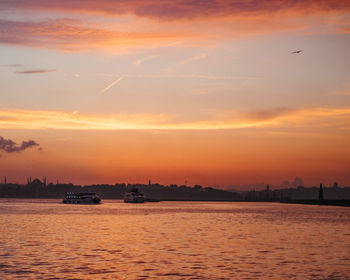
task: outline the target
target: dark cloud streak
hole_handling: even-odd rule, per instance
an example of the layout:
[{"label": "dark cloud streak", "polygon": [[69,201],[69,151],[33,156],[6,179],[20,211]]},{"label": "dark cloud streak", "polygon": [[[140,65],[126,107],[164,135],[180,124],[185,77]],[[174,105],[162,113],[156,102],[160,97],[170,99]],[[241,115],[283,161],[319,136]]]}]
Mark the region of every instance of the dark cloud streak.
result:
[{"label": "dark cloud streak", "polygon": [[27,70],[14,72],[14,73],[19,74],[35,74],[48,73],[55,72],[58,70],[52,69],[35,69],[31,70]]},{"label": "dark cloud streak", "polygon": [[250,112],[243,114],[244,117],[250,120],[261,121],[276,119],[276,118],[287,115],[296,111],[297,111],[297,109],[289,108],[273,108],[275,109],[263,110],[259,110]]},{"label": "dark cloud streak", "polygon": [[6,64],[1,66],[8,67],[25,67],[29,65],[17,64]]},{"label": "dark cloud streak", "polygon": [[32,147],[37,146],[38,146],[40,150],[40,145],[34,141],[33,140],[23,141],[22,142],[20,146],[16,144],[13,140],[9,139],[6,139],[1,136],[0,137],[0,151],[2,150],[6,152],[7,153],[12,153],[16,152],[18,153]]}]

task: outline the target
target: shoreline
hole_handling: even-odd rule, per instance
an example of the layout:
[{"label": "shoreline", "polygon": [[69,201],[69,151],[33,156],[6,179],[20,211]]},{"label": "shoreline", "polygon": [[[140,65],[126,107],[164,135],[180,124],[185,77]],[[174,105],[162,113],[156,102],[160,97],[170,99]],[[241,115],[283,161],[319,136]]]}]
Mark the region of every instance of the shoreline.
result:
[{"label": "shoreline", "polygon": [[315,205],[326,206],[335,206],[350,207],[350,200],[326,200],[322,201],[316,200],[292,200],[288,201],[282,201],[279,203],[294,204]]},{"label": "shoreline", "polygon": [[[210,200],[188,200],[185,199],[179,200],[174,199],[172,200],[167,199],[163,200],[153,199],[155,200],[145,201],[145,203],[168,202],[229,202],[240,203],[244,202],[265,203],[276,203],[293,204],[316,205],[333,206],[350,207],[350,200],[325,200],[320,202],[319,200],[300,200],[278,201],[268,201],[246,200],[214,200],[216,199]],[[30,199],[33,200],[60,200],[63,198],[45,197],[0,197],[0,200],[13,200],[11,199],[22,200],[20,199],[26,200]],[[123,198],[105,198],[102,200],[123,200]]]}]

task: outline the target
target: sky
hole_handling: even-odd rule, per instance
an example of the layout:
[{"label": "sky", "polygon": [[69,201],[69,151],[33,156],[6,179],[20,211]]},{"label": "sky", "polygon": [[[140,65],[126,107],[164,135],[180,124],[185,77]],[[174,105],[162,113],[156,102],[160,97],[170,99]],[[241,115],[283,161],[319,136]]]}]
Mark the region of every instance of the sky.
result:
[{"label": "sky", "polygon": [[246,189],[267,184],[285,187],[302,183],[307,186],[322,184],[330,185],[337,181],[340,186],[350,185],[350,0],[272,0],[268,1],[242,0],[162,0],[84,0],[0,0],[0,177],[7,176],[7,181],[24,183],[27,177],[47,177],[50,182],[70,182],[78,184],[109,183],[142,183],[179,184],[213,186],[224,188],[235,187]]}]

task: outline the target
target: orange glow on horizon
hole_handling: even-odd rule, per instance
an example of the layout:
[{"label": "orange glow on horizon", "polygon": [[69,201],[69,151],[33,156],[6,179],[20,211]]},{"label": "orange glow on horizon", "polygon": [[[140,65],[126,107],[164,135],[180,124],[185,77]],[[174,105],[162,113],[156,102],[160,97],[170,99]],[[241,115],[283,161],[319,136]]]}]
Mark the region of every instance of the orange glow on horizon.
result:
[{"label": "orange glow on horizon", "polygon": [[350,121],[350,108],[310,108],[296,110],[280,109],[277,113],[273,111],[262,111],[246,113],[236,112],[224,112],[219,119],[202,120],[194,122],[178,122],[175,116],[171,116],[163,114],[129,114],[95,115],[54,111],[32,110],[6,109],[0,110],[0,128],[13,129],[41,129],[86,130],[189,130],[202,130],[233,129],[263,127],[277,127],[287,125],[301,125],[306,126],[313,122],[325,125],[333,120],[341,120],[342,129],[348,129],[348,125]]}]

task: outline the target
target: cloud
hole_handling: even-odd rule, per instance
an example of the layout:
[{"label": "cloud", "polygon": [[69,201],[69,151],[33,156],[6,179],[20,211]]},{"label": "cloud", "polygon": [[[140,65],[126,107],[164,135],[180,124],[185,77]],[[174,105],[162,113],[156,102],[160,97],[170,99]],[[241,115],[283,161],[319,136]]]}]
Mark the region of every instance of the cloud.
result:
[{"label": "cloud", "polygon": [[0,151],[2,150],[6,152],[7,153],[12,153],[16,152],[18,153],[32,147],[36,146],[40,146],[39,144],[32,140],[24,141],[22,141],[22,143],[19,147],[13,140],[9,139],[6,139],[1,136],[0,137]]},{"label": "cloud", "polygon": [[[237,80],[241,79],[250,80],[254,80],[261,79],[256,77],[242,76],[233,76],[213,75],[209,75],[189,74],[143,74],[141,75],[124,75],[124,77],[137,78],[161,79],[167,79],[171,78],[180,79],[194,79],[215,80]],[[113,74],[109,74],[105,73],[107,74],[99,74],[101,75],[110,76],[114,76]]]},{"label": "cloud", "polygon": [[292,183],[293,186],[296,187],[300,186],[304,186],[304,182],[303,179],[296,177],[295,177],[293,182]]},{"label": "cloud", "polygon": [[120,31],[99,27],[91,27],[89,23],[84,21],[64,18],[66,19],[49,20],[45,21],[22,21],[0,20],[0,43],[4,44],[19,45],[31,47],[60,49],[66,51],[82,51],[97,48],[116,49],[120,50],[132,47],[137,48],[152,46],[156,47],[169,45],[170,42],[188,37],[186,33],[160,31],[156,32],[138,31],[129,32],[124,30]]},{"label": "cloud", "polygon": [[31,70],[27,70],[14,72],[17,74],[35,74],[48,73],[55,72],[58,70],[52,69],[35,69]]},{"label": "cloud", "polygon": [[122,76],[120,77],[107,86],[99,92],[99,95],[102,95],[103,94],[118,83],[125,78],[123,77],[125,76]]},{"label": "cloud", "polygon": [[346,34],[350,34],[350,27],[339,27],[338,29],[339,33]]},{"label": "cloud", "polygon": [[349,130],[350,124],[350,108],[326,108],[286,109],[285,112],[280,112],[281,109],[273,109],[262,114],[258,110],[258,113],[251,112],[250,114],[238,111],[224,112],[208,118],[194,121],[180,121],[177,116],[164,114],[129,114],[95,115],[54,111],[26,110],[4,109],[0,110],[0,128],[13,129],[47,129],[70,130],[207,130],[230,129],[265,128],[284,129],[288,127],[320,128],[325,129],[328,127],[338,129],[342,131]]},{"label": "cloud", "polygon": [[149,55],[151,56],[147,56],[139,59],[133,62],[134,65],[139,66],[145,62],[152,59],[161,56],[159,55]]},{"label": "cloud", "polygon": [[6,67],[25,67],[28,65],[18,64],[6,64],[2,66]]},{"label": "cloud", "polygon": [[245,1],[239,0],[219,0],[215,1],[209,0],[195,0],[191,1],[185,0],[174,0],[168,1],[150,0],[146,1],[140,0],[102,0],[98,1],[92,0],[53,0],[49,1],[45,0],[13,0],[9,1],[0,1],[0,10],[22,10],[39,11],[68,12],[78,14],[100,14],[109,16],[132,15],[166,21],[172,21],[182,19],[220,18],[245,17],[250,16],[254,17],[274,13],[279,13],[292,10],[302,14],[307,14],[320,12],[341,11],[350,10],[350,0],[268,0],[270,1],[256,0]]},{"label": "cloud", "polygon": [[206,53],[200,53],[183,60],[182,60],[178,62],[172,66],[169,67],[165,69],[165,72],[171,71],[174,66],[179,65],[183,65],[203,60],[208,57],[208,54]]},{"label": "cloud", "polygon": [[286,108],[273,108],[275,109],[263,110],[258,110],[249,112],[244,114],[244,115],[247,119],[254,120],[268,120],[275,119],[282,116],[289,115],[295,111],[296,111],[296,109]]},{"label": "cloud", "polygon": [[287,188],[293,187],[295,188],[300,186],[304,186],[304,182],[303,179],[297,177],[296,176],[292,182],[287,181],[289,180],[284,180],[281,185],[283,187],[289,187]]},{"label": "cloud", "polygon": [[[208,45],[207,39],[216,43],[220,40],[234,39],[243,36],[270,34],[289,31],[308,32],[321,32],[348,33],[349,20],[347,16],[350,10],[350,0],[304,0],[276,0],[264,1],[252,0],[248,1],[234,0],[195,0],[191,1],[181,0],[166,1],[152,0],[147,1],[135,0],[74,0],[13,0],[11,1],[0,1],[0,11],[6,15],[15,15],[11,18],[16,18],[25,12],[27,16],[25,21],[8,20],[4,19],[0,20],[0,43],[32,47],[57,49],[65,51],[82,51],[94,49],[107,49],[114,52],[119,52],[132,49],[153,48],[177,45],[182,43]],[[42,20],[47,13],[55,15],[56,19],[48,20]],[[344,18],[341,22],[328,19],[332,17]],[[68,14],[79,19],[66,18]],[[110,21],[110,17],[116,17],[115,22]],[[136,65],[141,64],[141,60],[136,61]],[[33,15],[33,20],[28,19]]]}]

